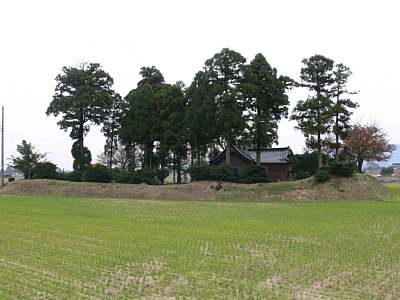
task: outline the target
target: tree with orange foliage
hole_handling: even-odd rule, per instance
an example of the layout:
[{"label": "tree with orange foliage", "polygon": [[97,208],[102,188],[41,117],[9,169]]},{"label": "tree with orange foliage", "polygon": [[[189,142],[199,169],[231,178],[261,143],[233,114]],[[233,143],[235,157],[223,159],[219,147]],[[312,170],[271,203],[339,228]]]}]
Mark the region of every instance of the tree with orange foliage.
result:
[{"label": "tree with orange foliage", "polygon": [[375,123],[363,125],[359,123],[352,125],[350,133],[346,141],[347,147],[351,148],[355,155],[357,160],[357,166],[360,173],[362,170],[362,166],[364,161],[384,161],[390,158],[392,152],[396,149],[396,145],[390,144],[386,132]]}]

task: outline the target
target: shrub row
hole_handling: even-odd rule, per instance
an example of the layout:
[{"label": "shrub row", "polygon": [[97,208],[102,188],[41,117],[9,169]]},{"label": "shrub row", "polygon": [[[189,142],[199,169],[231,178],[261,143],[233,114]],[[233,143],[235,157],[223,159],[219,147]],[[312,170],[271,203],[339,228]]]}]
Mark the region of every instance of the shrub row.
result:
[{"label": "shrub row", "polygon": [[153,171],[142,170],[130,171],[124,171],[113,173],[110,169],[103,165],[96,164],[91,166],[84,171],[77,171],[77,170],[67,173],[58,173],[55,165],[51,163],[40,163],[34,168],[32,178],[35,179],[51,179],[78,182],[97,182],[108,183],[114,181],[118,183],[126,183],[137,184],[144,183],[152,185],[162,184],[169,173],[168,170],[164,169]]},{"label": "shrub row", "polygon": [[168,171],[164,169],[165,170],[153,171],[142,170],[130,171],[123,171],[117,174],[116,177],[115,181],[118,183],[122,183],[135,184],[145,183],[151,185],[156,185],[161,184],[168,175]]},{"label": "shrub row", "polygon": [[329,165],[321,168],[314,174],[315,180],[318,183],[322,183],[330,180],[331,176],[331,175],[335,175],[345,177],[350,177],[355,172],[356,168],[356,167],[355,163],[351,162],[341,161],[338,162],[336,161],[329,163]]},{"label": "shrub row", "polygon": [[193,166],[188,169],[192,181],[222,181],[242,183],[257,183],[268,182],[268,176],[266,168],[261,166],[248,166],[242,173],[238,174],[237,170],[232,168],[225,164],[217,166],[211,166],[203,164],[205,165]]}]

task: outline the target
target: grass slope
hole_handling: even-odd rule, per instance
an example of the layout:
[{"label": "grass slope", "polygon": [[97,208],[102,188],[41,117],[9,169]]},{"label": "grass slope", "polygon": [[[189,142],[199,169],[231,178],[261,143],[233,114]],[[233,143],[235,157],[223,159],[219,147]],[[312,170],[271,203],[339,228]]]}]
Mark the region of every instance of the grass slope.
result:
[{"label": "grass slope", "polygon": [[1,190],[1,194],[30,195],[54,195],[103,197],[145,199],[200,200],[231,200],[284,201],[300,201],[304,202],[334,200],[353,200],[384,199],[387,195],[387,189],[373,178],[362,174],[355,174],[350,178],[336,177],[324,184],[315,184],[313,178],[300,181],[262,184],[244,184],[222,183],[223,189],[217,192],[213,188],[215,182],[198,182],[182,185],[151,186],[143,184],[138,185],[93,183],[83,183],[49,180],[24,180],[11,183]]},{"label": "grass slope", "polygon": [[400,297],[400,258],[398,251],[400,244],[400,187],[392,185],[386,201],[337,201],[325,203],[280,203],[220,201],[168,201],[65,197],[55,196],[26,196],[0,195],[0,299],[78,299],[165,299],[169,297],[201,299],[251,298],[308,299],[367,299],[395,299]]}]

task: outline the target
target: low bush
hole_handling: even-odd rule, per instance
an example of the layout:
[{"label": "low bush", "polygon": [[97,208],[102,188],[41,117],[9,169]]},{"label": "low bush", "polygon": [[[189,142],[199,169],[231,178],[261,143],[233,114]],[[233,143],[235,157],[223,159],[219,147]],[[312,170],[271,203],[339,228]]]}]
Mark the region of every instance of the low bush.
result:
[{"label": "low bush", "polygon": [[75,182],[82,182],[82,172],[80,171],[74,170],[73,172],[67,173],[59,174],[59,180],[63,180]]},{"label": "low bush", "polygon": [[210,166],[210,180],[223,181],[235,182],[238,181],[238,175],[237,170],[236,170],[229,166],[225,164],[221,164],[223,165],[218,165]]},{"label": "low bush", "polygon": [[191,166],[188,170],[189,175],[190,174],[192,182],[193,181],[201,181],[210,180],[210,170],[211,170],[210,166],[205,164],[203,164],[199,165]]},{"label": "low bush", "polygon": [[40,163],[35,166],[32,171],[32,179],[58,179],[59,175],[58,177],[57,169],[56,165],[50,162],[43,162],[45,163]]},{"label": "low bush", "polygon": [[345,177],[350,177],[355,172],[356,168],[356,167],[355,163],[346,161],[334,161],[329,164],[330,173],[333,175],[335,175]]},{"label": "low bush", "polygon": [[208,180],[213,181],[225,181],[229,182],[250,183],[257,183],[268,182],[268,174],[266,168],[262,166],[248,166],[242,173],[238,174],[237,170],[225,164],[220,165],[216,165],[212,166],[206,165],[193,166],[188,169],[192,181],[204,181]]},{"label": "low bush", "polygon": [[330,180],[331,176],[329,168],[325,167],[319,168],[318,171],[314,174],[315,180],[317,183],[322,183],[326,182]]},{"label": "low bush", "polygon": [[112,181],[112,173],[110,169],[103,165],[97,164],[91,166],[84,171],[82,175],[82,181],[87,182],[97,182],[108,183]]},{"label": "low bush", "polygon": [[156,180],[156,175],[154,171],[150,171],[142,169],[134,171],[133,174],[133,176],[137,178],[134,179],[138,181],[141,183],[145,183],[149,185],[156,185],[160,184],[160,182],[157,178]]},{"label": "low bush", "polygon": [[248,166],[239,176],[239,182],[244,183],[264,183],[268,182],[268,175],[267,170],[265,167],[261,166]]},{"label": "low bush", "polygon": [[116,182],[119,183],[129,184],[136,183],[141,183],[139,182],[134,182],[134,178],[135,179],[132,172],[126,171],[122,171],[118,173],[117,172],[115,179]]},{"label": "low bush", "polygon": [[[115,179],[117,183],[137,184],[144,183],[151,185],[156,185],[160,184],[160,181],[156,178],[156,174],[157,175],[161,176],[155,172],[141,169],[140,170],[132,171],[122,171],[117,174]],[[165,177],[165,172],[161,174]]]},{"label": "low bush", "polygon": [[293,174],[293,180],[300,180],[308,178],[311,176],[310,172],[301,170],[299,170],[299,171]]}]

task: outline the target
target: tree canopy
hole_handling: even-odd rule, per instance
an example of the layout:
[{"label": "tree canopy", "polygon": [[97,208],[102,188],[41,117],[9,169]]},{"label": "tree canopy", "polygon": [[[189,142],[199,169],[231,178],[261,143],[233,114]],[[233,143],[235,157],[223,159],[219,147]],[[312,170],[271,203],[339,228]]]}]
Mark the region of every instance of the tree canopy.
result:
[{"label": "tree canopy", "polygon": [[[227,48],[226,47],[205,62],[204,70],[207,80],[207,84],[211,90],[211,94],[216,106],[216,125],[220,133],[220,137],[224,139],[226,149],[230,149],[230,145],[235,138],[239,136],[245,127],[246,123],[243,117],[244,105],[244,100],[243,95],[240,91],[239,87],[243,80],[243,69],[246,59],[239,53]],[[226,163],[230,165],[230,151],[226,151]]]},{"label": "tree canopy", "polygon": [[362,166],[364,161],[384,161],[390,158],[392,152],[396,149],[396,145],[389,143],[388,135],[383,130],[380,126],[374,123],[370,124],[363,124],[357,123],[352,126],[348,136],[346,140],[346,145],[351,148],[355,155],[356,155],[358,170],[360,173],[362,170]]},{"label": "tree canopy", "polygon": [[278,141],[278,123],[282,117],[287,117],[289,101],[286,92],[286,78],[277,75],[277,70],[271,67],[264,56],[261,53],[256,55],[249,65],[244,67],[244,80],[242,86],[242,90],[245,97],[245,101],[247,124],[250,136],[251,144],[255,145],[257,150],[256,155],[256,159],[257,165],[260,165],[260,157],[261,147],[268,148]]},{"label": "tree canopy", "polygon": [[[348,67],[322,55],[315,55],[302,60],[299,84],[287,76],[279,75],[277,69],[271,66],[260,52],[246,65],[246,58],[234,50],[224,48],[204,62],[204,67],[196,73],[189,87],[180,82],[174,84],[166,83],[163,74],[154,66],[140,68],[141,78],[124,98],[112,90],[113,79],[96,63],[84,63],[77,67],[64,67],[56,78],[57,84],[53,98],[45,114],[60,117],[57,123],[62,130],[70,130],[70,136],[74,141],[72,149],[75,170],[84,172],[91,164],[91,153],[84,145],[84,138],[92,125],[101,125],[106,139],[103,161],[111,168],[116,167],[132,171],[141,168],[150,174],[168,174],[167,169],[177,171],[179,183],[186,164],[199,164],[220,153],[223,149],[229,150],[232,144],[242,147],[256,148],[256,163],[261,164],[261,150],[278,142],[278,127],[281,120],[288,117],[289,98],[286,92],[293,87],[302,87],[308,89],[308,97],[297,102],[290,118],[298,123],[295,128],[303,132],[308,148],[317,152],[319,169],[323,165],[322,155],[335,151],[337,160],[340,147],[349,139],[351,110],[359,106],[348,97],[355,92],[348,92],[347,84],[352,73]],[[230,164],[230,151],[226,151],[225,163]]]},{"label": "tree canopy", "polygon": [[31,179],[34,168],[41,162],[41,160],[45,158],[45,154],[41,154],[40,152],[36,151],[34,146],[30,143],[29,143],[24,140],[23,139],[22,143],[17,145],[17,151],[20,155],[16,157],[12,156],[12,163],[15,169],[21,171],[24,175],[24,179]]},{"label": "tree canopy", "polygon": [[332,101],[330,97],[330,87],[333,82],[333,76],[332,72],[334,61],[321,55],[315,55],[307,59],[302,60],[303,66],[301,69],[301,86],[306,87],[311,93],[307,100],[303,100],[299,101],[293,110],[291,119],[298,122],[296,128],[301,130],[305,136],[308,143],[317,149],[318,157],[318,166],[322,168],[322,149],[323,135],[329,132],[332,120],[331,113]]},{"label": "tree canopy", "polygon": [[70,136],[73,140],[77,140],[79,145],[79,150],[84,156],[84,136],[89,132],[91,124],[100,125],[106,118],[108,111],[112,104],[112,98],[113,92],[111,88],[113,84],[113,80],[111,76],[101,68],[100,64],[96,63],[83,63],[78,67],[63,67],[62,74],[57,75],[55,79],[57,82],[53,99],[46,111],[47,115],[61,116],[61,119],[56,124],[64,131],[70,130]]}]

